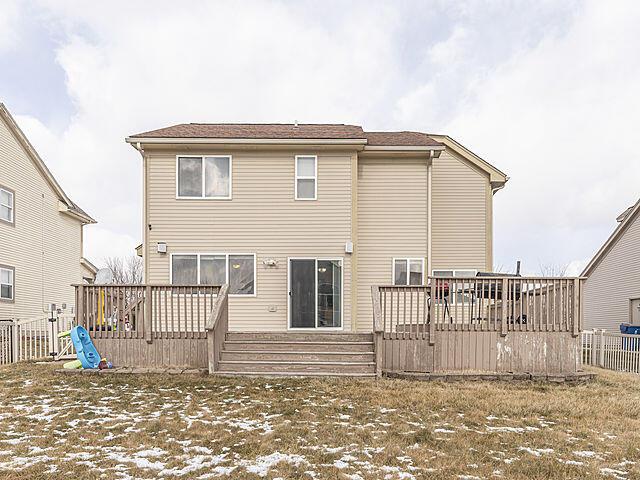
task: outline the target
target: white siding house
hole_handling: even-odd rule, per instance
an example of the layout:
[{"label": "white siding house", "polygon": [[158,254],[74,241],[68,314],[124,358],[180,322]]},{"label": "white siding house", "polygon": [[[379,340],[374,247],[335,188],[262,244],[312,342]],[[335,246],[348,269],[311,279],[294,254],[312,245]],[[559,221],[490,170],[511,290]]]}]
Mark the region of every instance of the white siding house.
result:
[{"label": "white siding house", "polygon": [[96,222],[68,198],[18,126],[4,105],[0,103],[0,320],[36,318],[44,316],[50,304],[55,303],[60,309],[64,305],[66,312],[73,312],[75,302],[73,285],[91,278],[92,265],[83,258],[83,225]]},{"label": "white siding house", "polygon": [[587,266],[583,273],[586,277],[584,303],[584,329],[598,328],[618,332],[620,323],[632,323],[640,326],[640,199],[635,205],[627,209],[617,219],[619,223],[616,229]]}]

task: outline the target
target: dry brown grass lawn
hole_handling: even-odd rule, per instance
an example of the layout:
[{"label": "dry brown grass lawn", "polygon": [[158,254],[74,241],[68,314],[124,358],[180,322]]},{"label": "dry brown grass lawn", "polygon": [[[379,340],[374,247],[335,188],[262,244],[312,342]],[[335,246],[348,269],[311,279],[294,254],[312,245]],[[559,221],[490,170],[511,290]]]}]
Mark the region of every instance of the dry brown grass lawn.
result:
[{"label": "dry brown grass lawn", "polygon": [[0,368],[0,478],[211,478],[219,476],[235,478],[522,478],[640,478],[640,388],[640,377],[601,371],[596,382],[578,385],[484,382],[454,383],[419,383],[397,380],[235,379],[200,376],[69,375],[56,373],[52,365],[24,364]]}]

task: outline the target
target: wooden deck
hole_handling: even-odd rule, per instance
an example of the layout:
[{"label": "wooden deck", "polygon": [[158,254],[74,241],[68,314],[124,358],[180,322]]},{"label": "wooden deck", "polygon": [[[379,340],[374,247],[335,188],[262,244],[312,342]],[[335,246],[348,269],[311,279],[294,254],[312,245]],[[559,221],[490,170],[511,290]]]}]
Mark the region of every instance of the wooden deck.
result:
[{"label": "wooden deck", "polygon": [[495,373],[572,374],[581,370],[580,338],[582,307],[582,278],[568,278],[476,277],[471,279],[432,277],[427,286],[385,286],[372,288],[375,340],[379,369],[385,371],[424,372],[491,372]]},{"label": "wooden deck", "polygon": [[159,285],[77,286],[77,322],[88,329],[99,352],[118,366],[146,368],[177,368],[206,369],[211,373],[237,375],[296,375],[381,376],[383,372],[459,373],[565,375],[580,372],[582,363],[580,341],[582,280],[565,278],[486,277],[466,279],[437,277],[424,286],[372,286],[373,333],[325,332],[238,333],[229,331],[228,286],[179,286]]}]

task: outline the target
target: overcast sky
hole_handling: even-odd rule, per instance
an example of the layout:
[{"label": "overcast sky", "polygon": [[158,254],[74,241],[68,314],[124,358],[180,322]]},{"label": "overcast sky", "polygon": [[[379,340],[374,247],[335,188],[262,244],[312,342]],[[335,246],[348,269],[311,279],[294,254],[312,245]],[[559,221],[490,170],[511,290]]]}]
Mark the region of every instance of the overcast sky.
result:
[{"label": "overcast sky", "polygon": [[31,1],[0,0],[0,101],[5,103],[70,197],[100,222],[87,228],[85,254],[98,265],[109,255],[130,255],[141,238],[141,162],[138,153],[123,142],[129,134],[183,122],[323,122],[361,124],[365,129],[416,130],[450,135],[509,175],[507,186],[495,196],[495,267],[508,270],[521,258],[526,272],[538,273],[541,266],[570,265],[569,273],[577,274],[615,227],[615,217],[640,197],[640,155],[637,148],[640,115],[640,1],[463,1],[261,2],[121,1],[97,2],[53,0]]}]

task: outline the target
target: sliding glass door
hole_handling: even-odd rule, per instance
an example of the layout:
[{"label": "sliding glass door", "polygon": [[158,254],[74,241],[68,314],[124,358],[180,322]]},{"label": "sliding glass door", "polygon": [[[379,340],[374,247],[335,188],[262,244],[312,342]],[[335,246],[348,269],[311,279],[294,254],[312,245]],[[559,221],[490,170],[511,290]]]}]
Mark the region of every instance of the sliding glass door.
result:
[{"label": "sliding glass door", "polygon": [[342,260],[336,259],[295,258],[289,260],[289,328],[340,328],[342,324]]}]

